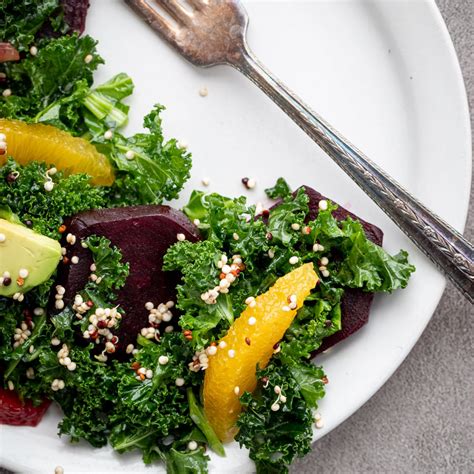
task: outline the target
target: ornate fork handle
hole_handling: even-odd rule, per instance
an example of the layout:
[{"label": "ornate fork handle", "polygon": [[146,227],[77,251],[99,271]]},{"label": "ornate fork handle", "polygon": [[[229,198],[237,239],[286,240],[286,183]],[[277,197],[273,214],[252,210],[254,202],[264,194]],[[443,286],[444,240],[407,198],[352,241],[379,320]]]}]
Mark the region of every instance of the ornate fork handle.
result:
[{"label": "ornate fork handle", "polygon": [[264,67],[249,50],[246,45],[241,44],[241,54],[236,54],[229,63],[252,81],[268,96],[336,162],[385,212],[418,247],[454,284],[473,304],[474,301],[474,248],[462,235],[430,211],[347,140],[306,105],[291,91],[268,71]]}]

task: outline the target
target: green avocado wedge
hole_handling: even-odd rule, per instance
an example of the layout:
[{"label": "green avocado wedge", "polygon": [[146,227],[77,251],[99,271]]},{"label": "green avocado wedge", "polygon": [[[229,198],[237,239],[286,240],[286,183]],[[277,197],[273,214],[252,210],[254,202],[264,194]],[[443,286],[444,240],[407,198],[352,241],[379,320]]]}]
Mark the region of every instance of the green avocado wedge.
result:
[{"label": "green avocado wedge", "polygon": [[61,248],[59,242],[36,232],[22,225],[14,223],[4,219],[0,219],[0,295],[10,297],[18,293],[25,293],[34,287],[48,280],[56,268],[61,257]]}]

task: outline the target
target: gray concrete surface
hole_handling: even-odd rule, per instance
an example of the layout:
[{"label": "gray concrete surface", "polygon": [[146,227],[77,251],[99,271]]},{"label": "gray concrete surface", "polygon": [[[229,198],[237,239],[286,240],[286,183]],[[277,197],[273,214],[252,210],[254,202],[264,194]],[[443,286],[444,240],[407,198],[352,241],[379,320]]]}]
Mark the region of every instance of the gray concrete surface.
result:
[{"label": "gray concrete surface", "polygon": [[[474,473],[474,310],[449,283],[433,317],[424,333],[409,356],[392,377],[372,399],[344,423],[315,444],[313,452],[293,465],[292,474],[327,473]],[[461,64],[469,100],[472,126],[474,111],[474,0],[436,0],[449,30]],[[471,192],[471,204],[465,235],[472,242],[474,238],[474,192]]]},{"label": "gray concrete surface", "polygon": [[[411,353],[394,375],[375,396],[348,420],[317,443],[312,453],[294,464],[291,471],[296,474],[331,473],[474,473],[474,378],[473,374],[474,328],[473,308],[449,284],[429,325]],[[474,0],[436,0],[448,27],[458,54],[468,94],[472,120],[474,108],[474,43],[472,32],[474,27]],[[474,193],[471,193],[471,206],[465,234],[470,240],[474,241]],[[0,469],[0,474],[8,472]]]}]

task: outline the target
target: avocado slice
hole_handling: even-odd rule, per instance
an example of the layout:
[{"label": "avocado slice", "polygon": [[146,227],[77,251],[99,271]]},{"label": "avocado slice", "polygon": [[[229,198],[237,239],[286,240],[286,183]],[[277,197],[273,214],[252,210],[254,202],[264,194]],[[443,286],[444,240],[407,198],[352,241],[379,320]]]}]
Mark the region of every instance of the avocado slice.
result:
[{"label": "avocado slice", "polygon": [[10,297],[17,293],[25,293],[34,287],[48,280],[56,268],[61,257],[61,247],[58,241],[37,233],[26,227],[0,218],[0,295]]}]

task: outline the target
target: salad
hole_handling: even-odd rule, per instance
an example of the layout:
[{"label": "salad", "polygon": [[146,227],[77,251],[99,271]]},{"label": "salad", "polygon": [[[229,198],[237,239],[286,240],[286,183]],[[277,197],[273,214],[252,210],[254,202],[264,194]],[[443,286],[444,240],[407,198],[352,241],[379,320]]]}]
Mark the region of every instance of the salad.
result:
[{"label": "salad", "polygon": [[[82,34],[88,2],[49,0],[5,0],[0,27],[0,305],[0,423],[36,426],[52,401],[63,411],[57,433],[75,442],[83,439],[95,448],[110,444],[118,453],[140,450],[144,463],[164,462],[168,473],[208,473],[209,451],[225,457],[225,443],[234,440],[247,449],[258,473],[285,473],[292,461],[310,451],[314,427],[321,428],[324,421],[316,409],[330,379],[311,358],[365,325],[374,293],[404,288],[414,270],[404,250],[392,256],[381,248],[383,232],[305,185],[293,191],[282,177],[266,193],[274,203],[268,210],[247,200],[194,190],[188,203],[180,210],[162,204],[177,197],[191,174],[191,153],[174,139],[164,138],[161,125],[162,106],[157,103],[143,121],[144,131],[128,137],[124,132],[129,110],[126,100],[133,92],[133,80],[123,71],[102,84],[94,84],[93,73],[103,62],[94,39]],[[243,178],[243,186],[252,187],[252,180]]]}]

